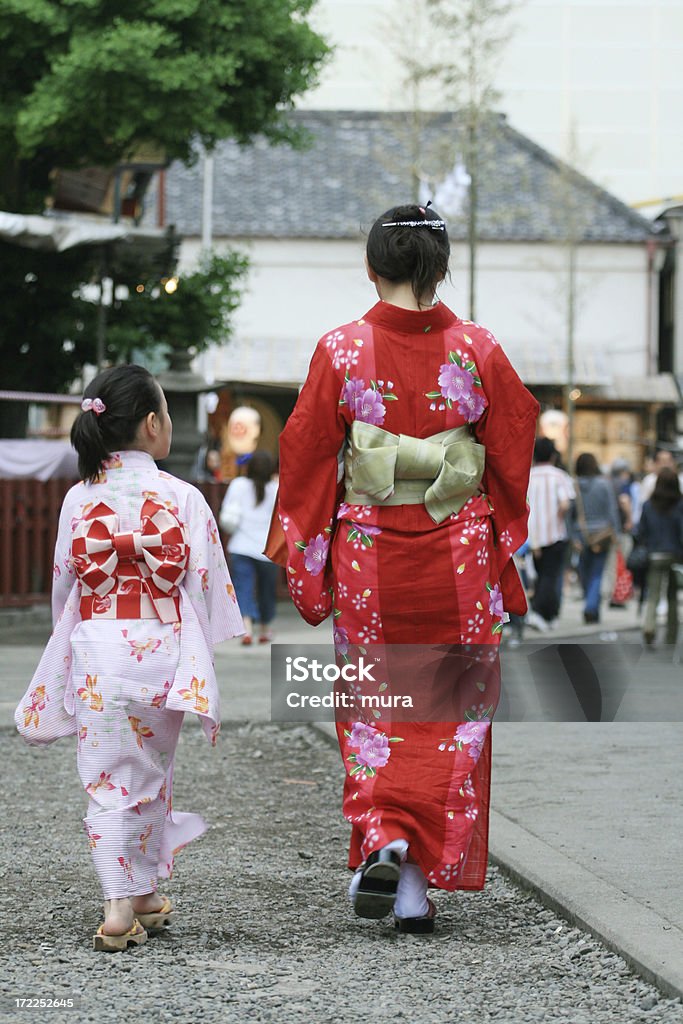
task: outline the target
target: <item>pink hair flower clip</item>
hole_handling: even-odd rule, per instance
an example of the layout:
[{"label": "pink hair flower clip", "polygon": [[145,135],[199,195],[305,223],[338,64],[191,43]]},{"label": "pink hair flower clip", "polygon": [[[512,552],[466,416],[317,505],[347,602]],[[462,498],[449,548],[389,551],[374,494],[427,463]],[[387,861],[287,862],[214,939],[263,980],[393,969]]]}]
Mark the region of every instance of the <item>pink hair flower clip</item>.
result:
[{"label": "pink hair flower clip", "polygon": [[106,409],[106,406],[102,400],[98,397],[94,398],[95,399],[85,398],[81,404],[81,408],[84,412],[93,411],[97,417],[102,414]]}]

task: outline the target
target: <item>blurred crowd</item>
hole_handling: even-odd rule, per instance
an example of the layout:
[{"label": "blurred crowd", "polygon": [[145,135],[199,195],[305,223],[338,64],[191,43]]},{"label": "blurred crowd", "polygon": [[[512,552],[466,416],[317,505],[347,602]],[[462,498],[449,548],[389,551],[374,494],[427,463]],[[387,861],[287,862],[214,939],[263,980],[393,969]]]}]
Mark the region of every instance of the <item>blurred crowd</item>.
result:
[{"label": "blurred crowd", "polygon": [[[514,646],[521,642],[526,627],[543,634],[558,627],[563,601],[571,586],[579,587],[583,596],[583,617],[585,624],[599,624],[602,609],[636,607],[640,616],[644,645],[654,646],[660,620],[665,620],[664,641],[676,645],[678,633],[678,589],[683,583],[683,475],[671,448],[661,446],[650,454],[640,475],[622,458],[616,458],[609,466],[601,466],[592,452],[580,452],[569,472],[553,439],[542,435],[536,439],[528,493],[529,513],[529,540],[515,556],[530,603],[526,617],[512,616],[508,642]],[[277,462],[259,443],[260,425],[256,411],[243,407],[235,412],[229,459],[216,439],[209,437],[196,456],[195,480],[229,483],[219,522],[229,537],[227,551],[240,605],[244,608],[247,633],[242,643],[268,642],[275,612],[276,568],[262,554],[277,492]]]},{"label": "blurred crowd", "polygon": [[583,594],[583,622],[599,623],[605,603],[612,608],[624,608],[635,601],[642,619],[643,643],[650,648],[655,644],[659,619],[665,619],[665,643],[676,644],[678,631],[678,586],[683,583],[683,477],[672,450],[663,446],[652,452],[641,475],[636,474],[626,460],[619,458],[602,468],[592,452],[580,452],[569,473],[553,440],[543,436],[536,440],[528,494],[530,514],[528,543],[515,555],[529,598],[529,611],[525,619],[515,618],[512,622],[512,645],[521,642],[525,625],[543,634],[557,626],[568,581],[577,582]]}]

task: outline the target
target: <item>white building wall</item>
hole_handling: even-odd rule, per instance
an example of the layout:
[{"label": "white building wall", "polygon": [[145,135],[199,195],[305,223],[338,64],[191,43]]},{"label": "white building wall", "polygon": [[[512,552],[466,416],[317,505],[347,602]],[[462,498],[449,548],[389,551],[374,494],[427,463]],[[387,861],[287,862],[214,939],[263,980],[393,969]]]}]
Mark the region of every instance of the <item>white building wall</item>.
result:
[{"label": "white building wall", "polygon": [[[516,27],[503,54],[496,83],[502,93],[500,109],[507,114],[512,125],[558,156],[566,155],[569,124],[576,122],[581,170],[628,203],[683,193],[683,79],[683,3],[679,0],[523,0],[510,20]],[[313,109],[404,109],[407,102],[399,68],[388,41],[388,26],[393,11],[405,12],[409,0],[319,0],[311,21],[336,47],[335,55],[323,74],[320,86],[303,97],[299,105]],[[440,97],[430,96],[430,105],[437,107]],[[659,212],[655,205],[645,212]]]},{"label": "white building wall", "polygon": [[[201,368],[206,378],[301,383],[318,337],[336,326],[360,316],[376,302],[376,295],[364,272],[362,241],[254,240],[233,244],[249,254],[252,265],[242,303],[234,316],[234,339],[225,347],[213,349],[202,358]],[[525,379],[558,382],[564,377],[566,342],[566,252],[549,245],[490,244],[479,247],[478,317],[498,338]],[[576,360],[579,373],[596,381],[613,376],[635,376],[647,373],[648,307],[647,255],[643,246],[595,246],[580,250],[577,297]],[[464,317],[467,286],[465,247],[455,245],[452,258],[452,281],[441,288],[441,298]],[[193,266],[198,256],[199,241],[186,238],[181,249],[181,270]]]}]

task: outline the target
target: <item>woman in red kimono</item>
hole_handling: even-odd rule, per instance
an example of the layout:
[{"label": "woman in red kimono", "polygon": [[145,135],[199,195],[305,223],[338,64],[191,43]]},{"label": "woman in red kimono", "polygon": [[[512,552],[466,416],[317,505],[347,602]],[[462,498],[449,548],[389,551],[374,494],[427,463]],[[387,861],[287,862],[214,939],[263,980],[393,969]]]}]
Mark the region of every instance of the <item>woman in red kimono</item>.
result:
[{"label": "woman in red kimono", "polygon": [[[303,619],[316,626],[333,613],[335,649],[345,660],[351,645],[366,652],[369,645],[411,644],[405,656],[430,649],[470,651],[482,670],[468,688],[457,721],[397,721],[362,711],[336,725],[346,775],[342,810],[352,826],[349,866],[356,871],[349,892],[357,915],[379,919],[393,910],[396,925],[401,931],[433,932],[435,907],[426,897],[428,886],[447,890],[483,888],[487,861],[492,714],[498,698],[497,650],[507,613],[524,614],[527,604],[511,557],[527,537],[526,495],[538,407],[489,331],[456,315],[435,298],[435,289],[448,273],[449,244],[445,225],[433,209],[409,205],[393,208],[377,220],[368,235],[366,264],[380,301],[363,316],[325,334],[316,347],[303,389],[280,439],[279,517],[287,549],[287,577],[292,598]],[[428,665],[426,685],[443,675],[438,666]],[[273,529],[269,553],[277,548]]]}]

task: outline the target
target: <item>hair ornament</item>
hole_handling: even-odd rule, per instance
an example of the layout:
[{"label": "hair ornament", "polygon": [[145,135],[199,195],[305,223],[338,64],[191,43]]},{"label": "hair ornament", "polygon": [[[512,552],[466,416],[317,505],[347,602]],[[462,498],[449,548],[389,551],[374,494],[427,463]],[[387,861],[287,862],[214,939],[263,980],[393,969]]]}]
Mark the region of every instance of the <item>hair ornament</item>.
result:
[{"label": "hair ornament", "polygon": [[98,397],[94,398],[95,399],[85,398],[81,403],[81,408],[84,412],[93,411],[97,417],[102,414],[106,409],[106,406],[102,400]]},{"label": "hair ornament", "polygon": [[444,220],[436,219],[427,219],[423,220],[414,220],[391,222],[386,222],[382,224],[383,228],[396,226],[415,227],[427,227],[436,230],[445,230],[446,225]]}]

